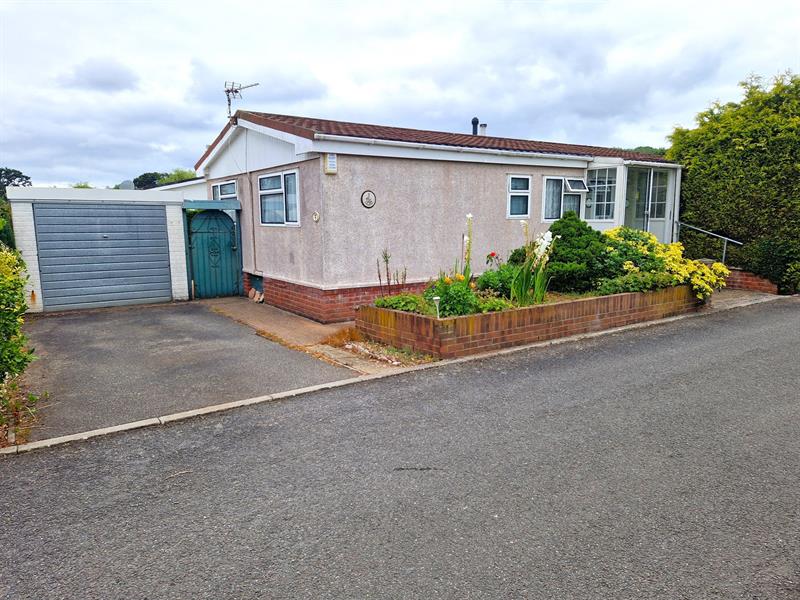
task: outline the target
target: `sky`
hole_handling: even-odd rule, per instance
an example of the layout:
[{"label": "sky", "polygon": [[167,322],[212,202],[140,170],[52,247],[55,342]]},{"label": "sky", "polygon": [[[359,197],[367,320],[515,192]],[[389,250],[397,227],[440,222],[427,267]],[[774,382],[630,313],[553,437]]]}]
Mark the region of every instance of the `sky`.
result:
[{"label": "sky", "polygon": [[693,127],[694,116],[715,101],[737,101],[742,97],[738,82],[755,73],[768,79],[787,70],[800,72],[800,2],[762,0],[758,2],[480,2],[460,1],[285,2],[101,0],[24,1],[0,0],[0,166],[20,169],[37,185],[64,185],[86,181],[97,187],[112,185],[146,172],[191,168],[226,122],[225,80],[261,85],[244,91],[234,108],[426,129],[469,132],[473,115],[488,124],[489,135],[618,147],[663,146],[675,126]]}]

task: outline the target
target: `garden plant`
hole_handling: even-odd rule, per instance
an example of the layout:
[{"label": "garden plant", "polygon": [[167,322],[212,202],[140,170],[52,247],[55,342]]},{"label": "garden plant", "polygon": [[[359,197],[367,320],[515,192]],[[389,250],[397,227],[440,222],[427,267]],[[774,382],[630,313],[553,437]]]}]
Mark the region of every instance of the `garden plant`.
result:
[{"label": "garden plant", "polygon": [[[479,277],[474,277],[471,266],[472,215],[467,215],[467,234],[464,238],[464,254],[450,273],[442,272],[430,283],[422,294],[400,294],[378,298],[374,304],[380,307],[434,316],[447,317],[498,311],[547,302],[549,288],[561,295],[605,295],[629,292],[642,292],[684,284],[690,285],[696,297],[704,302],[715,291],[723,287],[730,271],[720,263],[707,264],[683,257],[683,246],[679,243],[663,244],[651,233],[625,227],[618,227],[605,232],[596,231],[569,211],[563,218],[553,223],[548,231],[530,241],[527,222],[522,221],[524,244],[512,251],[505,263],[495,250],[486,257],[486,269]],[[800,268],[792,272],[800,284]]]},{"label": "garden plant", "polygon": [[27,279],[24,264],[18,252],[0,243],[0,446],[22,441],[29,427],[35,412],[36,396],[27,393],[22,389],[20,378],[26,367],[33,359],[33,354],[27,347],[28,341],[22,332],[23,315],[27,307],[25,299],[24,287]]}]

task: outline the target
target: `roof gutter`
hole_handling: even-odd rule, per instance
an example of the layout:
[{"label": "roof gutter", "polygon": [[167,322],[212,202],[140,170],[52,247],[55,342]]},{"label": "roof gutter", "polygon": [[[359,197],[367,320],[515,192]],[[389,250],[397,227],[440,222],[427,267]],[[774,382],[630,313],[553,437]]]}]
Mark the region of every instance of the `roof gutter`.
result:
[{"label": "roof gutter", "polygon": [[677,163],[671,162],[643,161],[644,160],[634,160],[627,159],[623,160],[623,165],[642,166],[650,167],[671,168],[679,168],[682,166]]},{"label": "roof gutter", "polygon": [[505,156],[511,156],[565,159],[589,162],[593,160],[595,156],[587,155],[554,153],[491,149],[411,142],[407,142],[326,134],[315,133],[314,139],[321,141],[332,141],[350,143],[431,150],[440,150],[464,153],[464,152],[482,154]]}]

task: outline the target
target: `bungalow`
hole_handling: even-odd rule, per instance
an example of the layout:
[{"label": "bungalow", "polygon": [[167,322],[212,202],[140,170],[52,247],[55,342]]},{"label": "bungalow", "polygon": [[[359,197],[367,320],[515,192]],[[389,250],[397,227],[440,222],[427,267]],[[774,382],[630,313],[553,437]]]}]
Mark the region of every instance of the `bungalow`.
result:
[{"label": "bungalow", "polygon": [[600,231],[623,224],[653,232],[661,241],[672,241],[676,234],[681,166],[655,156],[610,148],[493,137],[473,118],[471,134],[438,132],[245,111],[237,111],[195,166],[207,181],[209,199],[240,201],[242,256],[245,286],[262,290],[267,302],[324,322],[352,319],[354,306],[370,301],[379,293],[377,263],[385,249],[391,256],[392,268],[407,272],[407,284],[419,287],[440,271],[450,269],[461,254],[466,214],[474,215],[473,252],[476,269],[491,250],[506,255],[523,241],[519,220],[527,221],[533,233],[544,231],[567,211],[574,211]]}]

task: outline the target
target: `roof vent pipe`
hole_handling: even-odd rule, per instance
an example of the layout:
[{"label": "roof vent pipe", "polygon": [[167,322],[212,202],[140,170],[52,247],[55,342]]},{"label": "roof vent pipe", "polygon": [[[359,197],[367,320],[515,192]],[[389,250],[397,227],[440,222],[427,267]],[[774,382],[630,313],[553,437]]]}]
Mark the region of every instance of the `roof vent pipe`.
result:
[{"label": "roof vent pipe", "polygon": [[471,120],[472,128],[472,135],[478,135],[478,127],[479,121],[478,117],[473,117],[472,122]]},{"label": "roof vent pipe", "polygon": [[478,135],[482,136],[486,136],[487,134],[487,124],[483,122],[480,126],[479,134]]}]

